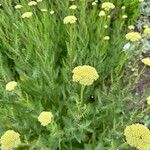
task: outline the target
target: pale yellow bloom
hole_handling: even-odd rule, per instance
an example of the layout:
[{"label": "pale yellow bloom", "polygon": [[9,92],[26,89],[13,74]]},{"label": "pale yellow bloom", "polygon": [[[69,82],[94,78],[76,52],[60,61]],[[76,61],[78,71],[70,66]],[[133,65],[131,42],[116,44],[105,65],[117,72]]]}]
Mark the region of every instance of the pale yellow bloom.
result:
[{"label": "pale yellow bloom", "polygon": [[21,143],[20,138],[20,134],[12,130],[8,130],[1,136],[0,140],[1,148],[1,150],[12,150],[13,148],[17,148]]},{"label": "pale yellow bloom", "polygon": [[105,9],[103,10],[108,11],[115,8],[115,5],[113,3],[109,2],[106,2],[102,3],[102,9]]},{"label": "pale yellow bloom", "polygon": [[124,6],[122,6],[121,9],[124,10],[127,8]]},{"label": "pale yellow bloom", "polygon": [[104,25],[104,28],[107,29],[108,27],[108,25]]},{"label": "pale yellow bloom", "polygon": [[136,42],[140,40],[141,39],[141,35],[137,32],[129,32],[131,33],[127,33],[125,37],[126,37],[126,39],[131,41],[132,42]]},{"label": "pale yellow bloom", "polygon": [[63,21],[65,25],[66,24],[72,24],[76,22],[77,20],[78,19],[74,16],[69,16],[65,17]]},{"label": "pale yellow bloom", "polygon": [[110,14],[109,16],[108,14],[107,18],[111,18]]},{"label": "pale yellow bloom", "polygon": [[54,14],[54,11],[52,10],[51,9],[50,14]]},{"label": "pale yellow bloom", "polygon": [[103,10],[99,12],[99,16],[101,17],[102,16],[106,16],[105,10],[104,12]]},{"label": "pale yellow bloom", "polygon": [[68,8],[73,10],[77,9],[77,6],[76,5],[72,5]]},{"label": "pale yellow bloom", "polygon": [[145,65],[146,65],[150,66],[150,58],[148,57],[141,60]]},{"label": "pale yellow bloom", "polygon": [[96,2],[92,2],[92,5],[95,6],[98,4]]},{"label": "pale yellow bloom", "polygon": [[14,90],[17,85],[17,82],[13,81],[11,81],[7,83],[5,88],[7,91],[11,91]]},{"label": "pale yellow bloom", "polygon": [[25,12],[24,15],[23,13],[21,17],[24,18],[28,18],[32,17],[33,13],[31,12]]},{"label": "pale yellow bloom", "polygon": [[147,104],[150,105],[150,96],[148,96],[146,100],[147,100]]},{"label": "pale yellow bloom", "polygon": [[131,146],[137,148],[139,150],[149,150],[150,148],[150,133],[149,129],[145,126],[141,124],[133,124],[131,125],[126,127],[124,133],[124,134],[126,138],[127,143]]},{"label": "pale yellow bloom", "polygon": [[110,37],[109,36],[105,36],[104,39],[105,40],[110,40]]},{"label": "pale yellow bloom", "polygon": [[34,6],[37,5],[37,2],[35,1],[31,1],[27,4],[30,6]]},{"label": "pale yellow bloom", "polygon": [[127,15],[123,15],[122,18],[125,19],[129,17]]},{"label": "pale yellow bloom", "polygon": [[42,2],[44,0],[37,0],[37,2]]},{"label": "pale yellow bloom", "polygon": [[150,28],[145,28],[144,30],[144,34],[148,35],[149,37],[150,35]]},{"label": "pale yellow bloom", "polygon": [[135,26],[131,25],[127,27],[129,28],[127,29],[134,30],[135,28]]},{"label": "pale yellow bloom", "polygon": [[72,72],[73,72],[73,80],[74,82],[78,82],[82,85],[91,85],[94,81],[98,79],[99,76],[95,68],[87,65],[82,65],[84,66],[78,66],[74,68]]},{"label": "pale yellow bloom", "polygon": [[47,12],[49,10],[45,9],[41,9],[42,12]]},{"label": "pale yellow bloom", "polygon": [[38,118],[38,120],[41,124],[43,126],[47,126],[48,124],[52,122],[53,114],[50,112],[44,111],[42,112],[41,112]]},{"label": "pale yellow bloom", "polygon": [[144,2],[144,0],[139,0],[139,2]]},{"label": "pale yellow bloom", "polygon": [[15,9],[19,9],[23,7],[23,6],[19,4],[15,6]]}]

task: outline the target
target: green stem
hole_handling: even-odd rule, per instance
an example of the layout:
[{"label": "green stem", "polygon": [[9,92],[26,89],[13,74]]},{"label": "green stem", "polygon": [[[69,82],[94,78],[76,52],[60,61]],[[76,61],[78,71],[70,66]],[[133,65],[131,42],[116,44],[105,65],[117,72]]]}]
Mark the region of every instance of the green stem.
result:
[{"label": "green stem", "polygon": [[80,118],[82,114],[82,109],[84,100],[83,102],[83,95],[85,87],[85,86],[82,85],[80,95],[80,100],[79,109],[79,113],[78,117]]}]

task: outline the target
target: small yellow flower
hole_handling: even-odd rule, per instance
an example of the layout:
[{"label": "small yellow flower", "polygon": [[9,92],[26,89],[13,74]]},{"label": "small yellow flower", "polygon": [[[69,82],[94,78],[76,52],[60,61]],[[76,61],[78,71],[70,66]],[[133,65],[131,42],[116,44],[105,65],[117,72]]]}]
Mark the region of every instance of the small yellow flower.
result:
[{"label": "small yellow flower", "polygon": [[113,3],[109,2],[106,2],[102,3],[102,9],[105,9],[103,10],[108,11],[115,8],[115,5]]},{"label": "small yellow flower", "polygon": [[149,37],[150,35],[150,28],[145,28],[144,30],[144,34],[148,35]]},{"label": "small yellow flower", "polygon": [[150,66],[150,58],[148,57],[141,60],[145,65],[146,65]]},{"label": "small yellow flower", "polygon": [[147,26],[149,25],[144,25],[143,27],[144,29],[149,27]]},{"label": "small yellow flower", "polygon": [[122,18],[125,19],[129,17],[127,15],[123,15]]},{"label": "small yellow flower", "polygon": [[54,11],[52,10],[51,9],[50,14],[54,14]]},{"label": "small yellow flower", "polygon": [[77,6],[76,5],[72,5],[68,8],[73,10],[77,9]]},{"label": "small yellow flower", "polygon": [[106,16],[106,15],[105,11],[100,11],[99,14],[100,18],[102,16]]},{"label": "small yellow flower", "polygon": [[105,36],[104,39],[105,40],[110,40],[110,37],[109,36]]},{"label": "small yellow flower", "polygon": [[137,148],[139,150],[149,150],[150,148],[150,133],[149,129],[145,126],[141,124],[133,124],[131,125],[126,127],[124,133],[124,134],[126,138],[127,143],[131,146]]},{"label": "small yellow flower", "polygon": [[49,10],[45,9],[41,9],[42,12],[47,12]]},{"label": "small yellow flower", "polygon": [[107,29],[108,27],[108,25],[104,25],[104,28]]},{"label": "small yellow flower", "polygon": [[42,111],[44,112],[41,112],[38,118],[38,120],[41,124],[42,126],[46,126],[50,123],[51,123],[53,116],[54,115],[50,112]]},{"label": "small yellow flower", "polygon": [[37,5],[37,2],[35,1],[31,1],[27,4],[30,6],[34,6]]},{"label": "small yellow flower", "polygon": [[21,17],[24,18],[28,18],[32,17],[33,13],[31,12],[25,12],[24,15],[23,13]]},{"label": "small yellow flower", "polygon": [[5,88],[7,91],[11,91],[14,90],[17,85],[17,82],[13,81],[11,81],[7,83]]},{"label": "small yellow flower", "polygon": [[107,18],[111,18],[110,14],[109,16],[108,14]]},{"label": "small yellow flower", "polygon": [[127,27],[129,28],[127,29],[133,30],[136,28],[132,25],[131,25]]},{"label": "small yellow flower", "polygon": [[122,6],[121,9],[124,10],[127,8],[124,6]]},{"label": "small yellow flower", "polygon": [[1,136],[0,140],[1,148],[3,150],[12,150],[13,148],[17,148],[21,143],[20,138],[20,134],[12,130],[8,130]]},{"label": "small yellow flower", "polygon": [[127,33],[125,37],[126,37],[126,39],[131,41],[132,42],[136,42],[140,40],[141,39],[141,35],[137,32],[129,32],[131,33]]},{"label": "small yellow flower", "polygon": [[96,2],[92,2],[92,6],[96,6],[98,4]]},{"label": "small yellow flower", "polygon": [[23,7],[23,6],[18,4],[18,5],[15,6],[15,9],[19,9]]},{"label": "small yellow flower", "polygon": [[144,0],[139,0],[139,2],[144,2]]},{"label": "small yellow flower", "polygon": [[150,105],[150,96],[148,96],[146,100],[147,100],[147,104]]},{"label": "small yellow flower", "polygon": [[74,68],[72,72],[73,72],[73,80],[74,82],[78,82],[82,85],[91,85],[94,81],[98,79],[99,76],[95,68],[87,65],[82,65],[84,66],[78,66]]},{"label": "small yellow flower", "polygon": [[42,2],[44,0],[37,0],[37,2]]},{"label": "small yellow flower", "polygon": [[65,17],[63,21],[65,25],[66,24],[74,24],[77,20],[78,19],[74,16],[68,16],[66,17]]}]

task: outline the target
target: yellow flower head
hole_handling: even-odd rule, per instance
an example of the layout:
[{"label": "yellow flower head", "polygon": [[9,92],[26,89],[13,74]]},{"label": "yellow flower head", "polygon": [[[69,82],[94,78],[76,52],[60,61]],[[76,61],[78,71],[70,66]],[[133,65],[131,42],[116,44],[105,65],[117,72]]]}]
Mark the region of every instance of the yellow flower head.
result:
[{"label": "yellow flower head", "polygon": [[5,88],[7,91],[11,91],[14,90],[17,85],[17,82],[13,81],[11,81],[7,83]]},{"label": "yellow flower head", "polygon": [[45,9],[41,9],[42,12],[47,12],[49,10]]},{"label": "yellow flower head", "polygon": [[131,25],[130,26],[129,24],[128,29],[133,30],[135,29],[135,26]]},{"label": "yellow flower head", "polygon": [[92,6],[96,6],[98,4],[96,2],[92,2]]},{"label": "yellow flower head", "polygon": [[140,40],[141,39],[141,35],[137,32],[129,32],[131,33],[127,33],[125,37],[127,38],[125,39],[132,41],[130,42],[135,42]]},{"label": "yellow flower head", "polygon": [[129,17],[127,15],[123,15],[122,18],[125,19]]},{"label": "yellow flower head", "polygon": [[145,126],[141,124],[133,124],[131,125],[126,127],[124,133],[124,134],[126,138],[127,143],[131,146],[137,148],[139,150],[149,150],[150,148],[150,133],[149,129]]},{"label": "yellow flower head", "polygon": [[21,144],[20,137],[19,133],[16,132],[12,130],[9,130],[7,131],[2,135],[0,139],[1,149],[4,150],[10,150],[14,148],[16,148]]},{"label": "yellow flower head", "polygon": [[44,0],[37,0],[37,2],[42,2]]},{"label": "yellow flower head", "polygon": [[28,18],[32,17],[33,13],[31,12],[27,12],[23,13],[21,17],[24,18]]},{"label": "yellow flower head", "polygon": [[94,81],[98,79],[99,76],[95,68],[87,65],[82,65],[84,66],[78,66],[74,68],[72,72],[73,72],[73,80],[74,82],[78,82],[82,85],[91,85]]},{"label": "yellow flower head", "polygon": [[146,65],[150,66],[150,58],[148,57],[141,60],[145,65]]},{"label": "yellow flower head", "polygon": [[146,100],[147,100],[147,104],[150,105],[150,96],[148,96]]},{"label": "yellow flower head", "polygon": [[103,10],[108,11],[115,8],[115,5],[113,3],[109,2],[106,2],[102,3],[102,9],[105,9]]},{"label": "yellow flower head", "polygon": [[149,37],[150,35],[150,28],[145,28],[144,30],[144,34],[148,35]]},{"label": "yellow flower head", "polygon": [[127,8],[124,6],[122,6],[121,9],[124,10]]},{"label": "yellow flower head", "polygon": [[44,112],[41,112],[38,118],[38,120],[41,124],[42,126],[46,126],[50,123],[51,123],[53,116],[54,115],[50,112],[42,111]]},{"label": "yellow flower head", "polygon": [[77,6],[76,5],[72,5],[68,8],[73,10],[77,9]]},{"label": "yellow flower head", "polygon": [[18,5],[15,6],[15,9],[19,9],[23,7],[23,6],[18,4]]},{"label": "yellow flower head", "polygon": [[51,9],[50,14],[54,14],[54,11],[52,10]]},{"label": "yellow flower head", "polygon": [[65,25],[66,24],[74,24],[77,20],[78,19],[74,16],[68,16],[66,17],[65,17],[63,21]]},{"label": "yellow flower head", "polygon": [[105,36],[104,39],[105,40],[110,40],[110,37],[109,36]]},{"label": "yellow flower head", "polygon": [[35,1],[31,1],[27,4],[30,6],[34,6],[37,5],[37,2]]},{"label": "yellow flower head", "polygon": [[106,16],[106,15],[105,11],[100,11],[99,14],[100,17],[105,16]]}]

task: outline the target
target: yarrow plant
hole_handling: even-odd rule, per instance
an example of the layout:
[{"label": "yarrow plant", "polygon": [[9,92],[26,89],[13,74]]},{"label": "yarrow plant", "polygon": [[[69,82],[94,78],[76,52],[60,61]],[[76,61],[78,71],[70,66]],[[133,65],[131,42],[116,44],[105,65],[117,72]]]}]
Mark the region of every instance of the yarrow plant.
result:
[{"label": "yarrow plant", "polygon": [[133,147],[137,148],[139,150],[149,150],[150,146],[150,130],[145,126],[141,124],[133,124],[131,125],[126,127],[124,133],[124,134],[126,138],[127,143]]},{"label": "yarrow plant", "polygon": [[5,89],[7,90],[5,91],[10,91],[14,90],[17,85],[17,82],[15,81],[11,81],[7,83]]},{"label": "yarrow plant", "polygon": [[27,12],[23,13],[21,17],[24,18],[28,18],[32,17],[33,13],[31,12]]},{"label": "yarrow plant", "polygon": [[77,20],[78,19],[74,16],[68,16],[66,17],[65,17],[63,21],[65,25],[66,24],[74,24]]},{"label": "yarrow plant", "polygon": [[104,11],[109,11],[115,8],[115,5],[113,3],[109,2],[106,2],[102,3],[102,9],[106,10]]},{"label": "yarrow plant", "polygon": [[88,65],[84,65],[82,66],[78,66],[74,68],[72,72],[73,72],[73,80],[74,82],[78,82],[82,85],[87,86],[91,85],[94,81],[98,79],[99,76],[95,68],[92,67]]},{"label": "yarrow plant", "polygon": [[12,130],[8,130],[1,136],[0,140],[1,148],[1,150],[13,150],[11,149],[16,148],[21,144],[20,135],[20,134]]},{"label": "yarrow plant", "polygon": [[41,124],[42,126],[46,126],[51,123],[53,118],[53,114],[51,112],[43,111],[43,113],[42,111],[38,117],[38,120]]},{"label": "yarrow plant", "polygon": [[127,33],[125,37],[126,37],[126,39],[132,42],[136,42],[140,40],[141,39],[141,35],[137,32],[130,32],[128,33]]}]

